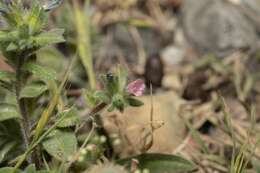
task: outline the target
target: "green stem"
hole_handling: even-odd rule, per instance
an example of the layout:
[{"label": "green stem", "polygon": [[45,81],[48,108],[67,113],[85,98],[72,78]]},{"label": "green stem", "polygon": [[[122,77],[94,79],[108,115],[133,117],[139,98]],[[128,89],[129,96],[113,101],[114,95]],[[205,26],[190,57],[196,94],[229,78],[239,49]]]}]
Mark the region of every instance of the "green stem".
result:
[{"label": "green stem", "polygon": [[[25,56],[19,57],[16,71],[16,81],[15,85],[16,99],[18,105],[19,111],[22,117],[22,120],[20,124],[21,128],[21,131],[26,149],[28,149],[29,145],[30,133],[30,128],[31,126],[29,118],[27,112],[25,103],[23,99],[20,99],[20,94],[22,87],[23,81],[22,76],[23,73],[21,67],[22,69],[22,63],[23,65]],[[28,160],[29,163],[33,162],[32,161],[31,157],[29,157]]]},{"label": "green stem", "polygon": [[32,141],[32,142],[29,146],[28,148],[23,155],[21,155],[20,159],[19,159],[14,168],[14,171],[11,173],[16,173],[18,168],[20,167],[25,160],[28,155],[45,139],[58,125],[60,123],[64,120],[65,117],[67,117],[65,114],[64,116],[60,118],[60,119],[56,121],[56,123],[49,128],[48,129],[47,131],[43,133],[40,137]]}]

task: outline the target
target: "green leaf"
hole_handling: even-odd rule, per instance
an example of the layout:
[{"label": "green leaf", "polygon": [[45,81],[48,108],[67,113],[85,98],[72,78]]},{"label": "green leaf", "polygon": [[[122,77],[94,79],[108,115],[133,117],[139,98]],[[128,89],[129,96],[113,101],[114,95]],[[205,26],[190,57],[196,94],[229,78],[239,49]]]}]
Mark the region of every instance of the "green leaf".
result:
[{"label": "green leaf", "polygon": [[97,103],[97,101],[93,93],[94,92],[88,91],[90,90],[85,90],[84,94],[85,92],[85,95],[84,95],[88,106],[91,107],[95,107],[95,106]]},{"label": "green leaf", "polygon": [[15,141],[11,141],[6,143],[2,146],[1,145],[0,156],[0,163],[4,160],[6,156],[17,144],[17,142]]},{"label": "green leaf", "polygon": [[65,41],[63,37],[64,30],[62,29],[53,29],[47,32],[42,33],[34,37],[33,38],[34,43],[39,46],[44,46],[52,44],[56,44],[57,43],[63,42]]},{"label": "green leaf", "polygon": [[118,164],[124,165],[128,168],[130,169],[132,161],[132,159],[137,159],[139,163],[137,168],[144,169],[146,169],[145,168],[150,170],[150,173],[161,173],[165,172],[170,173],[181,172],[192,171],[196,169],[196,166],[191,162],[179,156],[166,154],[146,153],[144,154],[143,154],[128,158],[117,161]]},{"label": "green leaf", "polygon": [[114,105],[114,107],[118,109],[118,110],[122,112],[124,110],[126,103],[125,105],[125,101],[122,95],[118,94],[115,94],[112,98],[112,105]]},{"label": "green leaf", "polygon": [[53,171],[41,170],[37,171],[36,168],[34,164],[32,164],[26,167],[26,169],[21,173],[56,173]]},{"label": "green leaf", "polygon": [[36,173],[36,168],[34,164],[32,164],[28,166],[23,172],[24,173]]},{"label": "green leaf", "polygon": [[39,96],[45,92],[48,88],[45,84],[41,83],[35,83],[28,85],[24,87],[21,91],[20,96],[20,98],[34,98]]},{"label": "green leaf", "polygon": [[28,71],[35,75],[37,77],[45,81],[49,81],[52,80],[52,81],[56,80],[56,75],[55,71],[48,69],[45,68],[37,64],[33,63],[26,63],[25,65],[24,63],[23,69]]},{"label": "green leaf", "polygon": [[18,46],[12,42],[7,46],[6,51],[16,51],[18,48]]},{"label": "green leaf", "polygon": [[39,173],[58,173],[54,171],[41,170],[36,172]]},{"label": "green leaf", "polygon": [[0,71],[0,79],[6,79],[4,78],[11,79],[9,78],[14,79],[15,77],[15,73],[14,72]]},{"label": "green leaf", "polygon": [[47,139],[43,142],[43,146],[46,151],[52,156],[56,159],[61,161],[65,161],[77,151],[77,141],[76,137],[74,133],[70,131],[63,131],[58,129],[54,131],[53,131]]},{"label": "green leaf", "polygon": [[1,103],[0,106],[0,122],[3,121],[10,119],[19,118],[20,118],[20,116],[17,110],[17,107],[14,105],[5,103]]},{"label": "green leaf", "polygon": [[27,19],[30,29],[30,34],[34,35],[32,34],[39,32],[41,29],[45,24],[47,20],[47,16],[40,4],[39,2],[34,0],[32,3],[32,6],[29,14]]},{"label": "green leaf", "polygon": [[110,98],[109,97],[105,92],[99,91],[95,93],[95,97],[97,101],[98,100],[100,102],[109,103],[110,102]]},{"label": "green leaf", "polygon": [[115,107],[112,103],[108,108],[107,111],[110,112],[114,111]]},{"label": "green leaf", "polygon": [[253,167],[256,172],[256,173],[260,173],[260,161],[257,159],[252,159],[252,163]]},{"label": "green leaf", "polygon": [[66,110],[62,112],[57,115],[57,119],[59,119],[64,116],[65,116],[62,121],[58,124],[58,127],[62,128],[74,126],[80,123],[80,117],[78,112],[76,108],[75,107],[71,107],[73,108]]},{"label": "green leaf", "polygon": [[[13,173],[14,170],[16,170],[12,167],[2,167],[4,168],[0,168],[0,173]],[[18,171],[14,172],[16,173],[20,173],[19,169]]]},{"label": "green leaf", "polygon": [[137,107],[139,107],[145,104],[141,101],[137,99],[130,97],[128,98],[127,99],[127,100],[130,106]]},{"label": "green leaf", "polygon": [[20,133],[20,126],[18,122],[19,121],[11,120],[8,120],[0,122],[0,163],[5,162],[7,162],[14,159],[15,158],[19,155],[23,153],[25,148],[24,148],[22,136]]},{"label": "green leaf", "polygon": [[128,74],[126,69],[124,68],[119,68],[118,73],[118,85],[119,85],[118,87],[120,92],[122,93],[124,90],[127,83],[127,78]]}]

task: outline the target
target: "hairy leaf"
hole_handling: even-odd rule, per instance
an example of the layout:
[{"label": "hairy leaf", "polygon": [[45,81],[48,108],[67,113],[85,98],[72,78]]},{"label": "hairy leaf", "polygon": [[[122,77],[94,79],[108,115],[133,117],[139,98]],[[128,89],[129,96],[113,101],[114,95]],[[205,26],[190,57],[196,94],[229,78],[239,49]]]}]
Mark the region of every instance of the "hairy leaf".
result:
[{"label": "hairy leaf", "polygon": [[48,88],[45,84],[41,83],[35,83],[28,85],[24,87],[21,91],[20,96],[20,98],[34,98],[39,96],[45,92]]},{"label": "hairy leaf", "polygon": [[28,71],[35,75],[37,77],[43,80],[43,81],[56,80],[56,74],[53,70],[47,69],[37,64],[33,63],[26,63],[23,67],[23,69]]},{"label": "hairy leaf", "polygon": [[39,32],[41,28],[45,25],[47,20],[47,16],[40,4],[39,2],[34,0],[32,3],[32,7],[29,14],[27,18],[29,25],[30,30],[30,34],[32,35],[36,32]]},{"label": "hairy leaf", "polygon": [[66,161],[72,155],[77,151],[77,140],[75,134],[71,131],[63,131],[58,129],[54,131],[53,131],[47,139],[43,142],[43,146],[46,151],[52,156],[56,159],[62,161]]},{"label": "hairy leaf", "polygon": [[52,44],[54,44],[58,43],[63,42],[65,41],[63,37],[64,30],[62,29],[53,29],[47,32],[42,33],[34,37],[33,40],[34,44],[38,45],[39,46],[44,46]]}]

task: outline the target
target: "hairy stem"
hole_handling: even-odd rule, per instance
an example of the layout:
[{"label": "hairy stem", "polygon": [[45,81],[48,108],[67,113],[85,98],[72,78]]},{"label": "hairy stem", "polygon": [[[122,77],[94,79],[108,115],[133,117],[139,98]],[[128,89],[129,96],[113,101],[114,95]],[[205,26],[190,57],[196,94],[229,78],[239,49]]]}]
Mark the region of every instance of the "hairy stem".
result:
[{"label": "hairy stem", "polygon": [[[23,78],[22,66],[25,56],[24,58],[23,56],[19,58],[18,61],[16,72],[16,81],[15,85],[16,99],[18,105],[19,111],[22,117],[21,123],[20,124],[21,128],[21,132],[23,136],[23,138],[26,149],[28,149],[29,145],[30,137],[30,128],[31,126],[29,118],[27,112],[25,103],[23,99],[20,99],[20,94],[22,87],[23,81],[22,76]],[[28,160],[29,163],[33,162],[32,161],[31,157],[29,157]]]}]

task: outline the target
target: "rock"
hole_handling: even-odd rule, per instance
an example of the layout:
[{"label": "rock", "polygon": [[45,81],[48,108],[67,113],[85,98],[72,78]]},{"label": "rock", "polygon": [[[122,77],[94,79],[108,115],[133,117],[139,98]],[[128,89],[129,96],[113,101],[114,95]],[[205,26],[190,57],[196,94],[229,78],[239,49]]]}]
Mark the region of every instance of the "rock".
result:
[{"label": "rock", "polygon": [[222,0],[195,0],[184,0],[181,12],[181,20],[185,35],[192,46],[198,50],[202,53],[212,53],[217,56],[221,57],[226,56],[235,51],[239,49],[247,50],[248,49],[254,49],[257,41],[257,33],[255,27],[241,11],[233,4],[229,2]]},{"label": "rock", "polygon": [[260,33],[260,0],[240,0],[240,4],[242,7],[242,9],[241,9],[244,13],[245,14],[249,17],[255,26],[258,32],[259,35]]},{"label": "rock", "polygon": [[185,56],[185,52],[186,53],[184,48],[173,45],[170,45],[166,47],[162,50],[161,56],[162,55],[163,62],[167,65],[171,66],[173,65],[177,65],[181,62],[182,62]]},{"label": "rock", "polygon": [[[108,113],[104,116],[103,120],[105,128],[112,138],[115,136],[118,136],[121,142],[116,143],[120,145],[114,146],[115,153],[116,151],[121,157],[140,153],[143,146],[144,136],[151,132],[150,126],[150,122],[151,100],[150,96],[144,96],[140,98],[144,103],[144,106],[137,108],[127,108],[123,114],[119,112]],[[185,102],[175,93],[171,91],[169,92],[159,93],[153,96],[154,118],[153,124],[158,127],[154,132],[154,138],[152,147],[147,152],[155,152],[172,153],[182,142],[184,138],[186,129],[184,124],[178,114],[181,106]],[[161,126],[161,122],[165,122],[163,126]]]}]

